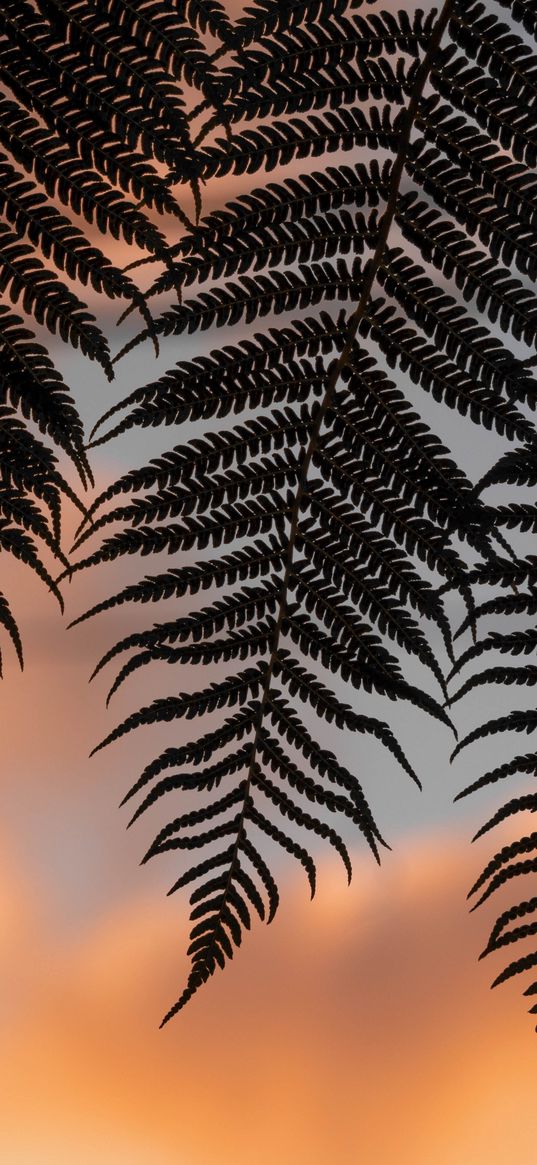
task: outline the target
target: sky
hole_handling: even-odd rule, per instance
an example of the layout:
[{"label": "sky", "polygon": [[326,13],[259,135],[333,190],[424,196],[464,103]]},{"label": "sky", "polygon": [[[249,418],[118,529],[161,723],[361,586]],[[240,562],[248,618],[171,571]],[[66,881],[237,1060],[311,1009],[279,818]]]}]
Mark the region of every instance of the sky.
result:
[{"label": "sky", "polygon": [[[65,620],[41,584],[12,562],[5,583],[24,636],[26,667],[20,674],[8,647],[2,689],[0,864],[0,1159],[11,1165],[356,1165],[534,1165],[537,1122],[535,1115],[535,1034],[518,981],[489,991],[502,961],[478,960],[494,918],[510,896],[470,916],[465,894],[492,852],[490,836],[470,846],[470,837],[499,802],[495,791],[452,805],[459,788],[514,751],[512,736],[467,751],[450,767],[450,734],[407,706],[388,705],[390,721],[424,780],[421,794],[378,747],[360,739],[347,742],[342,759],[362,777],[390,850],[379,869],[356,837],[351,840],[355,876],[349,889],[338,861],[319,849],[319,891],[312,903],[302,871],[283,864],[279,872],[283,904],[271,928],[257,925],[223,975],[218,974],[162,1032],[157,1024],[186,981],[187,901],[165,895],[177,874],[173,856],[138,866],[160,816],[157,811],[125,830],[129,812],[117,806],[137,773],[156,750],[154,735],[140,732],[89,760],[90,749],[128,712],[171,688],[165,668],[131,678],[106,711],[107,675],[87,681],[101,653],[148,614],[124,610],[67,632],[66,623],[119,584],[111,569],[75,577],[65,591]],[[150,351],[139,351],[124,362],[113,385],[64,348],[54,350],[89,427],[112,401],[195,350],[193,341],[182,341],[180,353],[168,344],[157,366]],[[434,402],[407,384],[421,411],[475,477],[498,456],[503,444],[443,410],[441,423]],[[94,452],[98,488],[173,442],[166,434],[135,434]],[[507,708],[505,692],[496,689],[456,710],[460,733]],[[158,749],[176,739],[177,728],[158,733]],[[190,668],[180,686],[201,686]],[[130,561],[125,569],[139,578],[140,563]],[[67,514],[66,545],[74,516]]]}]

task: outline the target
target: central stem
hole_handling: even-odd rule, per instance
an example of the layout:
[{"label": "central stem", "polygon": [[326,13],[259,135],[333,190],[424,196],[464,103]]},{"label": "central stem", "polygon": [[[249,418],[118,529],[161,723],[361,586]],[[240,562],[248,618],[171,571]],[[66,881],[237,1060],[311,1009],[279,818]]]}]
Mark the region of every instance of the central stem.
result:
[{"label": "central stem", "polygon": [[349,362],[359,325],[366,311],[371,291],[384,255],[391,226],[394,218],[399,190],[406,160],[413,126],[422,94],[442,38],[455,6],[456,0],[446,0],[434,25],[427,50],[417,71],[408,106],[402,118],[398,149],[391,171],[386,208],[380,221],[378,237],[374,252],[366,268],[358,304],[349,317],[345,343],[340,355],[332,366],[324,398],[315,416],[309,441],[305,450],[291,514],[287,555],[273,637],[252,751],[252,760],[245,796],[249,789],[252,768],[255,761],[256,745],[277,657],[283,622],[287,611],[287,596],[298,529],[301,501],[307,489],[308,474],[313,456],[318,446],[323,421],[334,396],[341,372]]},{"label": "central stem", "polygon": [[[390,229],[394,218],[400,185],[408,152],[411,134],[421,97],[442,38],[455,6],[456,0],[446,0],[434,25],[426,52],[417,70],[407,109],[402,115],[397,152],[392,166],[385,210],[380,221],[377,242],[372,256],[365,269],[363,282],[358,303],[348,320],[345,343],[341,352],[331,368],[323,400],[313,420],[309,441],[304,451],[294,502],[290,514],[290,527],[285,564],[269,658],[255,723],[248,773],[244,781],[244,798],[237,826],[237,833],[220,907],[213,930],[213,942],[216,941],[220,921],[234,876],[243,835],[246,815],[256,763],[258,742],[269,697],[274,668],[277,662],[282,628],[287,612],[287,599],[298,530],[301,503],[307,489],[308,474],[313,456],[318,446],[322,424],[333,399],[341,373],[349,362],[359,325],[365,314],[372,289],[385,252]],[[176,1012],[177,1004],[164,1019],[163,1024]]]}]

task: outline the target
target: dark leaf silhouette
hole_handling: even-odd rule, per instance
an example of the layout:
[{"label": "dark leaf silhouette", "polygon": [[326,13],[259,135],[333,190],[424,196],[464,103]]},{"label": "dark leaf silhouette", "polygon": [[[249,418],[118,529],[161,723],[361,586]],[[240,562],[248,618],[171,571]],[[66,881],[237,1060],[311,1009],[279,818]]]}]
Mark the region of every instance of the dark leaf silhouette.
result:
[{"label": "dark leaf silhouette", "polygon": [[[171,615],[112,644],[93,671],[116,665],[107,699],[150,663],[169,664],[174,694],[159,696],[115,726],[94,752],[141,727],[204,717],[197,739],[166,749],[137,776],[124,801],[140,796],[130,820],[160,809],[173,791],[189,794],[183,810],[159,830],[145,857],[184,850],[186,865],[171,889],[191,888],[190,976],[165,1022],[232,956],[256,915],[271,921],[279,902],[271,856],[277,847],[301,863],[313,895],[318,839],[329,842],[352,875],[346,828],[356,827],[378,861],[384,843],[361,782],[324,743],[324,731],[358,733],[380,743],[412,781],[420,780],[386,719],[370,714],[369,697],[406,701],[449,730],[451,705],[490,684],[532,688],[537,664],[506,659],[530,655],[537,642],[533,626],[476,636],[485,615],[536,614],[535,559],[517,553],[520,536],[537,529],[537,508],[529,499],[484,499],[487,487],[537,483],[534,355],[537,338],[537,118],[536,18],[532,5],[502,0],[506,21],[472,0],[448,0],[430,13],[378,11],[343,0],[257,0],[235,22],[216,0],[99,0],[5,0],[0,18],[0,287],[8,301],[0,309],[2,355],[0,543],[61,593],[38,547],[59,559],[62,578],[134,555],[174,555],[174,564],[121,587],[72,621],[76,624],[130,603],[168,602]],[[91,434],[90,447],[137,429],[194,424],[170,449],[108,485],[84,510],[59,469],[51,444],[74,462],[85,485],[91,479],[79,416],[50,358],[11,305],[112,373],[116,362],[145,341],[175,340],[179,357],[173,367],[107,409]],[[480,432],[517,443],[475,484],[414,404],[422,391],[453,413]],[[537,870],[535,834],[504,846],[471,891],[483,901],[511,878]],[[83,289],[119,303],[120,318],[141,321],[113,358]],[[486,951],[534,936],[533,898],[500,918]],[[533,732],[537,712],[512,711],[471,731],[454,752],[503,731]],[[475,641],[456,662],[444,596],[461,595],[467,613],[458,634],[471,630]],[[71,562],[60,545],[62,495],[82,509]],[[473,781],[472,791],[536,767],[530,753]],[[532,795],[520,794],[491,817],[480,834],[535,808]],[[206,211],[205,188],[231,176],[242,179],[241,193]],[[93,231],[134,248],[131,262],[122,270],[95,243]],[[445,672],[479,661],[487,663],[448,697]],[[0,621],[21,660],[21,642],[10,608],[0,596]],[[185,663],[214,669],[189,692],[181,677]],[[523,954],[496,982],[533,968],[537,956]],[[136,281],[139,266],[160,264],[143,292]],[[181,338],[192,337],[200,351],[185,355]]]}]

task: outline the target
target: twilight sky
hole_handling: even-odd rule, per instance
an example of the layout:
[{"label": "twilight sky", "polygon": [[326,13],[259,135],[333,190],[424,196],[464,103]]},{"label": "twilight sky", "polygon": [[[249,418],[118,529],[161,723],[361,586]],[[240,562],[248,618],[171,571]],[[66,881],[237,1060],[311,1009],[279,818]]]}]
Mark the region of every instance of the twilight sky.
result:
[{"label": "twilight sky", "polygon": [[[361,773],[393,853],[386,853],[380,872],[356,840],[354,882],[348,890],[342,870],[325,852],[320,859],[318,898],[311,904],[300,870],[283,869],[284,907],[271,928],[256,927],[225,974],[216,976],[177,1019],[160,1033],[157,1024],[186,976],[186,902],[164,896],[177,870],[173,859],[137,866],[163,812],[125,832],[126,810],[116,809],[132,778],[156,751],[153,734],[141,732],[88,761],[89,750],[123,714],[174,687],[166,670],[130,680],[106,712],[107,675],[87,685],[95,660],[134,623],[136,612],[126,610],[67,632],[53,601],[38,582],[14,564],[9,589],[25,635],[26,671],[20,676],[8,651],[3,689],[0,939],[3,973],[0,1154],[13,1165],[206,1165],[354,1165],[356,1158],[379,1165],[461,1165],[534,1164],[534,1030],[517,982],[490,993],[494,962],[476,963],[497,908],[469,916],[464,895],[492,851],[490,837],[470,848],[469,838],[499,800],[496,793],[452,806],[453,793],[503,755],[513,754],[513,738],[468,750],[449,768],[450,735],[407,707],[389,708],[390,719],[425,781],[421,795],[381,751],[354,739],[345,760]],[[66,591],[67,619],[118,585],[111,571],[76,577]],[[82,373],[71,354],[59,354],[89,421],[101,412],[105,400],[91,371]],[[136,435],[95,457],[102,484],[149,453]],[[505,693],[495,689],[485,708],[466,700],[456,719],[463,731],[505,706]],[[135,384],[125,368],[108,401]],[[140,382],[151,373],[151,355],[135,362]],[[469,441],[456,419],[450,417],[455,443]],[[179,686],[197,686],[193,675]],[[136,578],[140,562],[127,566]],[[174,443],[167,431],[161,447]]]},{"label": "twilight sky", "polygon": [[[157,1023],[186,980],[187,900],[164,895],[176,876],[176,860],[168,855],[139,869],[139,861],[169,805],[125,831],[129,812],[116,806],[147,759],[177,737],[177,728],[135,734],[89,761],[88,752],[123,716],[155,696],[202,685],[191,668],[180,681],[164,668],[131,678],[106,711],[104,702],[111,674],[86,682],[99,656],[123,634],[160,617],[166,607],[115,612],[67,633],[53,599],[27,572],[9,563],[6,587],[24,635],[26,669],[21,676],[8,646],[2,687],[3,729],[0,744],[3,790],[0,826],[0,1159],[11,1165],[328,1165],[535,1165],[535,1066],[537,1042],[518,981],[491,992],[488,985],[503,962],[477,961],[493,919],[511,895],[470,916],[465,902],[468,888],[502,838],[498,831],[470,847],[471,836],[499,802],[497,790],[452,806],[454,793],[521,744],[511,735],[468,750],[450,767],[451,735],[409,707],[371,701],[375,714],[388,717],[425,783],[420,794],[381,749],[355,737],[341,757],[362,779],[389,844],[380,870],[355,838],[353,883],[348,890],[342,868],[324,849],[319,855],[319,892],[312,904],[302,872],[286,865],[280,872],[283,906],[271,928],[256,926],[224,974],[216,976],[162,1033]],[[224,338],[212,336],[168,342],[157,365],[148,347],[125,359],[111,387],[96,369],[62,347],[54,350],[89,428],[107,406],[176,361]],[[405,383],[404,389],[475,479],[498,455],[504,446]],[[93,452],[98,487],[179,440],[176,432],[127,434],[126,438]],[[531,695],[494,690],[456,706],[455,720],[461,733],[505,709],[531,702]],[[66,622],[121,584],[111,566],[65,586]],[[128,561],[120,581],[157,569],[153,560]],[[219,186],[219,201],[252,183]]]}]

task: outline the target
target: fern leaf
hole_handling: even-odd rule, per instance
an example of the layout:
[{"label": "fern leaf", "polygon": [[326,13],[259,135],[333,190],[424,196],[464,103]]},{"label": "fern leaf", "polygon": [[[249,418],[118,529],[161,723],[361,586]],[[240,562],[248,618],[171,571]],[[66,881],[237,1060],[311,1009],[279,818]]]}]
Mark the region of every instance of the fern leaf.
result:
[{"label": "fern leaf", "polygon": [[[90,480],[80,421],[49,358],[6,306],[0,309],[6,437],[1,436],[0,541],[52,584],[36,548],[41,542],[65,567],[61,577],[130,555],[173,554],[171,566],[122,587],[73,620],[75,624],[131,603],[181,602],[179,610],[111,645],[94,669],[117,665],[108,696],[151,663],[216,665],[218,678],[195,692],[163,697],[126,717],[94,751],[148,725],[206,716],[202,736],[163,751],[138,777],[123,800],[142,794],[130,820],[161,809],[170,791],[199,798],[159,831],[147,854],[200,852],[171,888],[191,887],[190,977],[166,1021],[232,956],[256,915],[272,919],[279,903],[275,879],[262,853],[268,839],[302,864],[314,893],[316,842],[328,840],[351,873],[347,844],[332,816],[348,818],[377,857],[384,842],[357,778],[318,739],[322,726],[371,736],[419,783],[413,767],[387,724],[349,696],[404,699],[451,729],[449,713],[421,683],[432,679],[446,699],[444,667],[428,632],[438,632],[454,672],[498,649],[502,658],[463,683],[450,702],[487,683],[534,684],[535,665],[510,666],[507,655],[526,656],[533,648],[533,630],[494,632],[453,662],[452,633],[442,599],[456,589],[469,611],[459,633],[487,614],[536,614],[535,561],[512,551],[504,531],[533,532],[536,508],[525,498],[491,506],[481,496],[490,484],[534,485],[536,298],[530,285],[537,273],[537,143],[532,103],[537,88],[532,7],[513,0],[508,25],[475,0],[463,5],[447,0],[437,13],[372,11],[347,0],[258,0],[233,23],[217,0],[103,0],[97,8],[76,0],[7,0],[0,15],[0,180],[0,286],[33,317],[112,371],[106,343],[85,303],[63,279],[124,302],[123,320],[136,308],[143,320],[139,334],[120,343],[120,358],[146,339],[191,336],[194,353],[108,409],[92,433],[92,446],[136,428],[193,423],[203,428],[102,490],[82,517],[73,548],[84,555],[71,566],[60,547],[62,496],[71,496],[46,440],[70,455],[84,480]],[[523,448],[509,452],[474,486],[407,397],[407,380],[441,406]],[[526,838],[499,854],[476,887],[487,897],[510,879],[534,870],[534,841]],[[511,712],[470,732],[454,751],[505,730],[532,731],[537,722],[532,712]],[[119,271],[94,244],[88,226],[139,249],[127,271]],[[502,923],[490,943],[503,947],[535,934],[529,906]],[[240,177],[241,193],[216,210],[203,207],[202,186]],[[476,789],[536,768],[530,753],[472,782]],[[491,817],[483,833],[534,804],[520,795]],[[157,259],[161,265],[146,295],[137,288],[135,269]],[[20,643],[9,610],[0,605],[0,620],[20,655]],[[181,600],[204,591],[207,601],[186,613]],[[408,658],[419,665],[419,682],[407,679]],[[506,594],[478,594],[479,586],[506,588]],[[158,297],[160,315],[153,321],[147,302]],[[222,328],[237,330],[221,343],[212,334]],[[194,350],[211,331],[209,353]],[[384,371],[396,368],[402,390]],[[502,977],[523,970],[520,959]],[[38,424],[39,440],[24,424]]]},{"label": "fern leaf", "polygon": [[[0,592],[0,623],[9,636],[15,649],[21,669],[23,668],[23,650],[20,636],[16,622],[11,612],[6,596]],[[0,651],[0,678],[2,675],[2,655]]]}]

